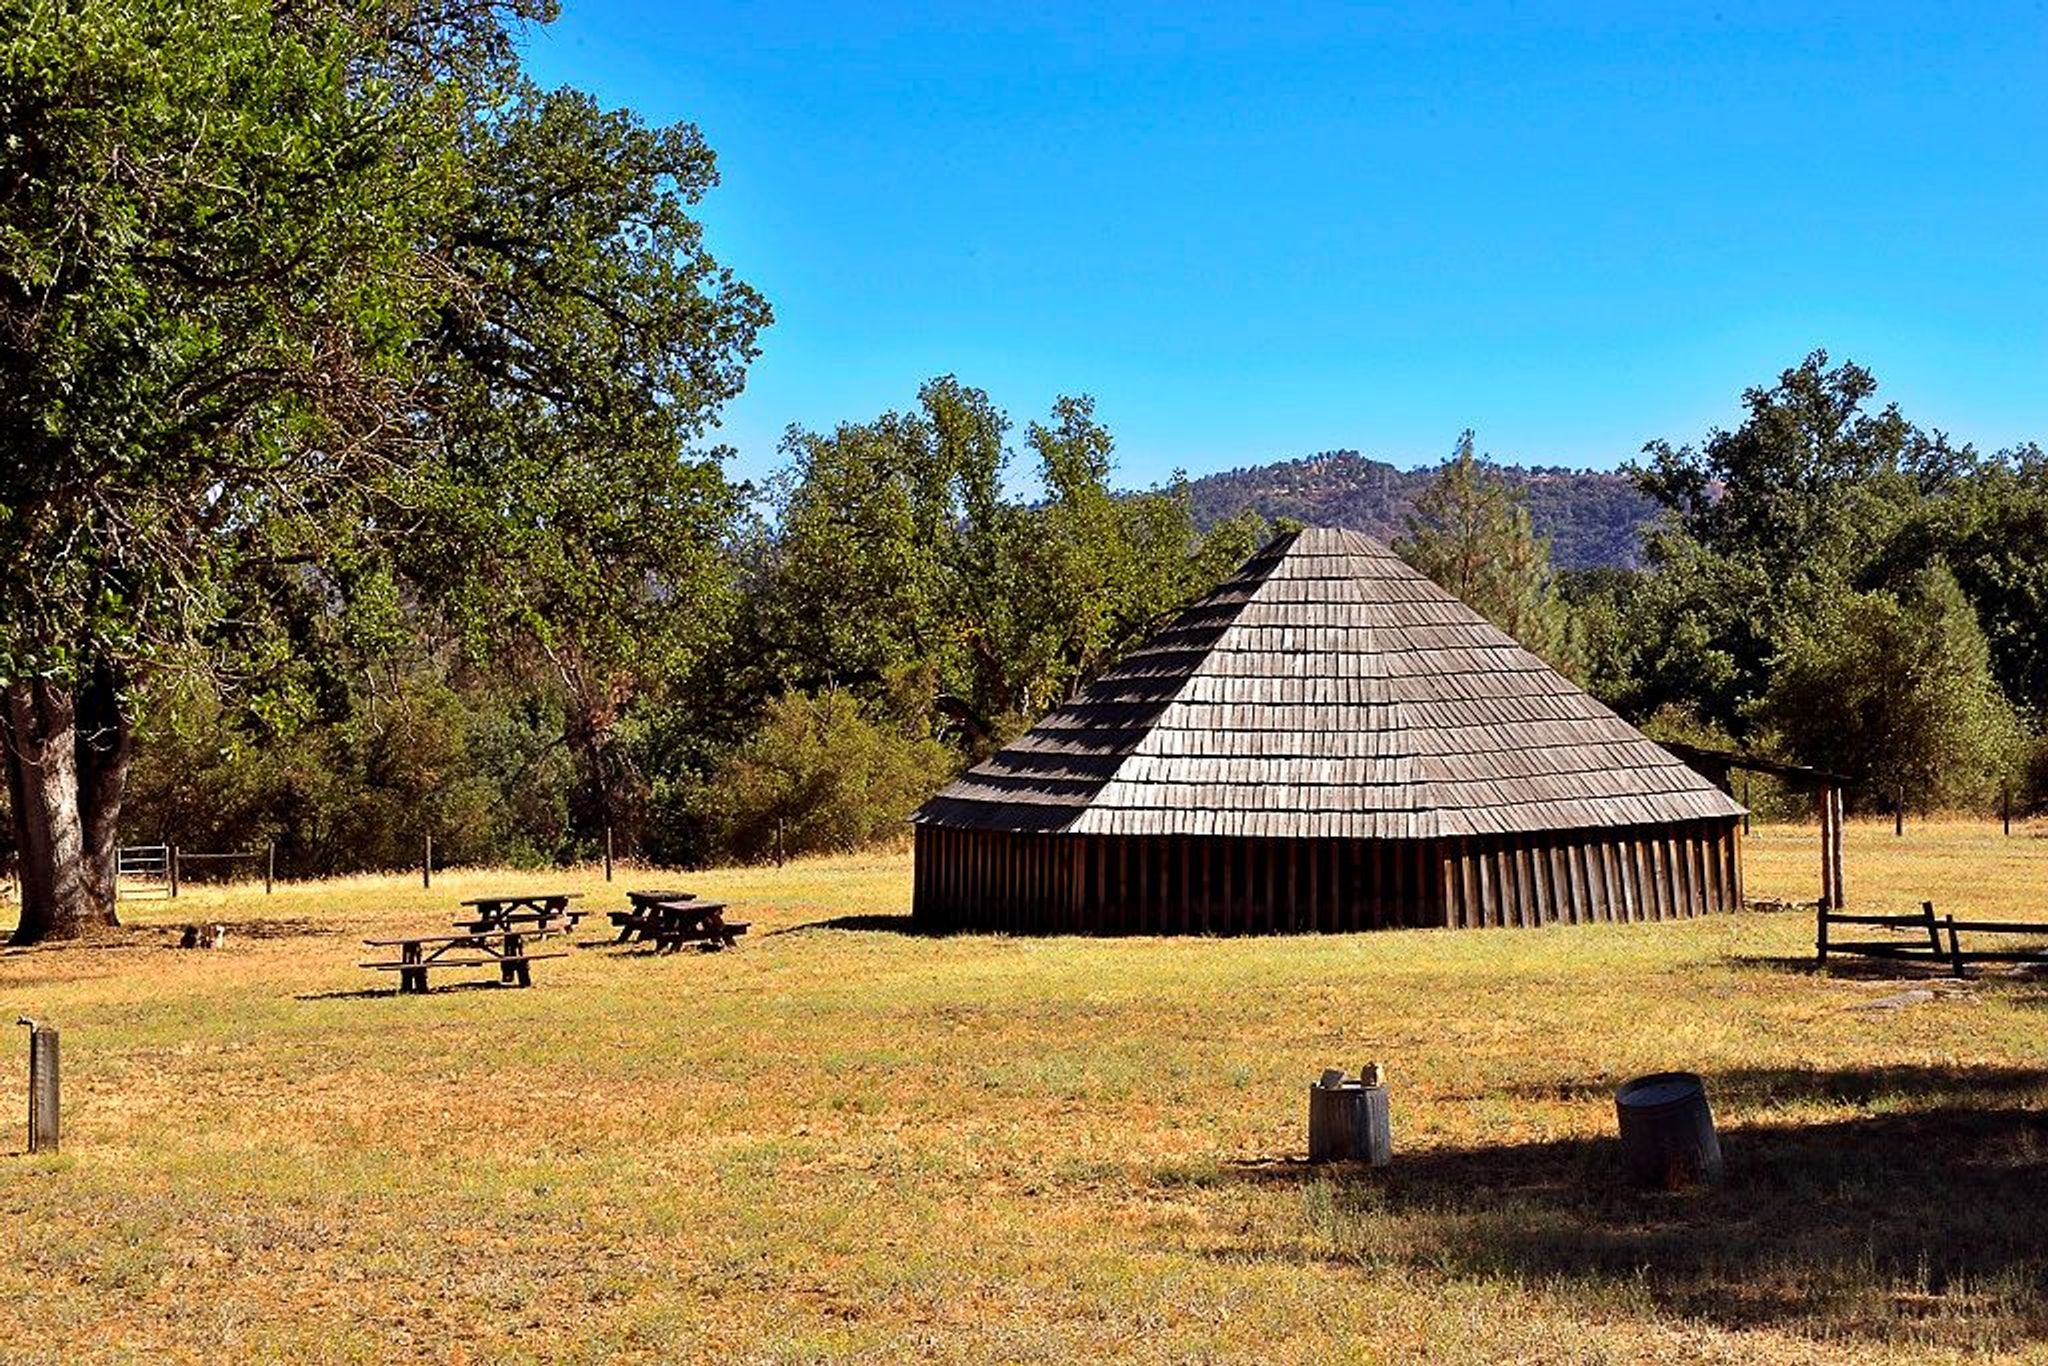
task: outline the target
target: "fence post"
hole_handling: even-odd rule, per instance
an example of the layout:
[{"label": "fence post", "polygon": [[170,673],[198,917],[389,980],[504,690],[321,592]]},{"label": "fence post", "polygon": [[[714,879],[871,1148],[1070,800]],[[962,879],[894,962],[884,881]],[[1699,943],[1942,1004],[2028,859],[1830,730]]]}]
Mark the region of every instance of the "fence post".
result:
[{"label": "fence post", "polygon": [[1903,816],[1905,804],[1905,791],[1902,786],[1896,794],[1895,805],[1895,838],[1903,837]]},{"label": "fence post", "polygon": [[1821,817],[1820,837],[1821,853],[1821,885],[1820,902],[1824,909],[1833,903],[1836,882],[1834,868],[1835,853],[1833,837],[1836,813],[1834,788],[1824,784],[1819,788],[1819,801]]},{"label": "fence post", "polygon": [[1828,958],[1828,911],[1827,900],[1824,895],[1817,907],[1816,947],[1817,951],[1817,964],[1825,965]]},{"label": "fence post", "polygon": [[275,873],[275,843],[274,839],[267,842],[266,853],[265,878],[265,896],[272,895]]},{"label": "fence post", "polygon": [[31,1153],[58,1151],[60,1135],[59,1112],[59,1031],[22,1016],[17,1022],[29,1028],[29,1133],[28,1148]]},{"label": "fence post", "polygon": [[433,842],[431,834],[426,834],[424,838],[422,870],[422,883],[423,889],[431,889],[431,875],[433,852]]},{"label": "fence post", "polygon": [[2010,837],[2011,831],[2011,788],[2009,783],[2002,787],[2001,802],[2001,808],[2003,832],[2006,837]]},{"label": "fence post", "polygon": [[178,846],[171,844],[167,848],[169,881],[169,897],[174,899],[179,895],[180,885],[180,863]]},{"label": "fence post", "polygon": [[1942,951],[1941,943],[1936,921],[1934,903],[1930,900],[1923,902],[1923,914],[1926,930],[1929,935],[1932,953],[1938,958]]},{"label": "fence post", "polygon": [[605,828],[604,841],[604,880],[609,883],[613,880],[613,861],[614,855],[612,827],[608,824]]},{"label": "fence post", "polygon": [[1832,906],[1839,911],[1846,907],[1844,868],[1845,797],[1843,791],[1837,786],[1833,796],[1833,824],[1832,851],[1833,885],[1831,895]]},{"label": "fence post", "polygon": [[1945,918],[1953,975],[1960,981],[1965,975],[1963,959],[1960,951],[1954,916],[1950,913]]}]

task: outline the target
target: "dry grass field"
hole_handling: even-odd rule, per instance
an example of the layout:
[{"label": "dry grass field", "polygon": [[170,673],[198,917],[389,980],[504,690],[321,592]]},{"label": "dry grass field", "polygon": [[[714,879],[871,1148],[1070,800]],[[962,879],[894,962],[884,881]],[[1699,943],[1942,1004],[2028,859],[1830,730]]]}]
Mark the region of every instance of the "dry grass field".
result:
[{"label": "dry grass field", "polygon": [[[360,936],[446,925],[459,897],[511,886],[570,885],[609,908],[618,889],[672,874],[450,873],[429,892],[403,877],[189,895],[130,908],[137,929],[108,945],[0,952],[0,1008],[63,1028],[66,1148],[58,1157],[21,1156],[25,1047],[0,1049],[0,1300],[0,1357],[8,1361],[1190,1361],[1853,1362],[2048,1357],[2048,981],[1990,974],[1902,1008],[1869,1008],[1901,987],[1863,974],[1813,975],[1810,916],[1765,913],[1661,925],[1232,941],[925,939],[903,933],[909,862],[890,855],[687,875],[754,925],[738,953],[651,956],[596,945],[535,967],[536,987],[391,996],[389,977],[358,970]],[[1939,824],[1850,830],[1848,892],[1856,904],[2048,917],[2048,840]],[[1630,1074],[1677,1065],[1706,1074],[1721,1126],[1730,1182],[1710,1194],[1638,1195],[1616,1188],[1611,1086]],[[1393,1088],[1398,1165],[1378,1176],[1303,1168],[1303,1087],[1322,1067],[1385,1061]],[[1751,892],[1810,898],[1819,876],[1812,830],[1759,830],[1749,846]],[[205,918],[236,925],[219,952],[179,952],[166,926]]]}]

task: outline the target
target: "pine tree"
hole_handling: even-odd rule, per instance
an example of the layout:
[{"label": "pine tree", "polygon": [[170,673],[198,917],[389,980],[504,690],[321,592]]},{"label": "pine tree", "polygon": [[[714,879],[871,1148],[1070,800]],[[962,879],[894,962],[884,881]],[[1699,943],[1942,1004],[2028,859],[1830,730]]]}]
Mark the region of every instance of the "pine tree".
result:
[{"label": "pine tree", "polygon": [[1418,498],[1408,519],[1408,534],[1393,547],[1402,558],[1553,665],[1570,667],[1572,654],[1566,606],[1556,593],[1547,539],[1535,535],[1522,492],[1510,486],[1491,464],[1474,455],[1472,431],[1462,432],[1452,457]]}]

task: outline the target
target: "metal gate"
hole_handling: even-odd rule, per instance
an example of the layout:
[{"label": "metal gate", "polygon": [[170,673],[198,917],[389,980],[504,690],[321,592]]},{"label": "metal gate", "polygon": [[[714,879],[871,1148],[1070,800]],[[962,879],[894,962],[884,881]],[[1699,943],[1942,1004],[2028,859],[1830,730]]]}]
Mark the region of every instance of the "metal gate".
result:
[{"label": "metal gate", "polygon": [[168,898],[176,895],[173,851],[168,844],[159,845],[121,846],[117,854],[117,897],[123,899]]}]

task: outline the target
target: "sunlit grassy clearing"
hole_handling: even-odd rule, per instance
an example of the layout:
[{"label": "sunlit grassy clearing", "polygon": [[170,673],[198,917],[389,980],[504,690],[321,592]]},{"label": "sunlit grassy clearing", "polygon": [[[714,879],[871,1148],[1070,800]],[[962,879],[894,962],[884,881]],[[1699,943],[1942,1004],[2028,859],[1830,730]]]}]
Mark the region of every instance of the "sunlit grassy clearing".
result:
[{"label": "sunlit grassy clearing", "polygon": [[[458,873],[233,891],[130,907],[133,923],[312,922],[279,938],[239,932],[219,954],[146,946],[38,951],[0,956],[0,1003],[65,1028],[67,1152],[18,1164],[0,1199],[0,1286],[18,1315],[9,1353],[144,1358],[619,1358],[1203,1359],[1900,1360],[1985,1347],[2031,1353],[2043,1327],[2041,1266],[2009,1245],[2032,1234],[2044,1144],[2027,1119],[2048,1096],[2039,989],[2002,978],[1893,1013],[1849,1009],[1898,987],[1787,970],[1810,951],[1811,918],[1791,913],[1650,926],[1232,941],[925,939],[871,930],[779,930],[906,909],[908,860],[893,854],[702,874]],[[361,997],[390,983],[355,967],[361,934],[445,924],[461,897],[509,886],[578,888],[615,905],[619,886],[680,883],[730,899],[755,928],[739,953],[646,958],[594,947],[537,967],[535,990]],[[1859,902],[2048,917],[2048,844],[1972,826],[1852,827],[1848,887]],[[1684,1201],[1605,1196],[1613,1080],[1672,1064],[1710,1075],[1735,1178],[1727,1197]],[[1300,1173],[1302,1084],[1324,1066],[1371,1059],[1392,1071],[1400,1164],[1390,1178],[1333,1181]],[[1810,898],[1819,876],[1813,831],[1759,829],[1749,845],[1751,892]],[[0,1068],[0,1115],[22,1112],[19,1059]],[[1873,1200],[1905,1177],[1902,1233]],[[1953,1243],[1985,1249],[1959,1276],[1942,1268]],[[1931,1268],[1891,1266],[1917,1237]]]}]

